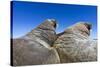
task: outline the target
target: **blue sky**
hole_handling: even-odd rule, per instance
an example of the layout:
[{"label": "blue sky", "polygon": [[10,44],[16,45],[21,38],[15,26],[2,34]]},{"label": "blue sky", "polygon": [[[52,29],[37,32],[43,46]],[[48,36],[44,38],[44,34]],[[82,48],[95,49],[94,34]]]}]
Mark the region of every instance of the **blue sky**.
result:
[{"label": "blue sky", "polygon": [[56,19],[58,24],[59,24],[59,26],[56,30],[57,33],[64,31],[66,28],[80,21],[86,22],[90,22],[93,26],[92,27],[91,38],[97,38],[97,7],[95,6],[78,5],[64,4],[58,4],[54,3],[56,4],[52,3],[54,4],[49,3],[33,2],[16,1],[15,1],[13,1],[12,4],[12,17],[11,15],[13,22],[12,20],[12,24],[13,32],[12,33],[14,38],[15,38],[25,35],[25,34],[33,29],[43,22],[45,20],[49,18],[51,18]]}]

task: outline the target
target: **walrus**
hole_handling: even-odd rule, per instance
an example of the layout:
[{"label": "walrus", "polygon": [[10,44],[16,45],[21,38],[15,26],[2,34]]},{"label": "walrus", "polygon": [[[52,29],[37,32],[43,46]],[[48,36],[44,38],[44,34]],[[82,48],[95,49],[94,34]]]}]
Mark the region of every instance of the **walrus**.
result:
[{"label": "walrus", "polygon": [[52,48],[52,45],[56,39],[57,38],[56,33],[55,31],[56,27],[57,24],[55,19],[48,19],[46,20],[37,27],[30,32],[23,36],[19,38],[13,39],[12,40],[12,45],[11,43],[12,49],[12,58],[13,56],[12,60],[12,64],[10,65],[15,66],[30,65],[34,65],[45,64],[49,64],[60,63],[60,60],[58,54],[54,48]]},{"label": "walrus", "polygon": [[60,63],[66,63],[81,62],[96,61],[97,61],[97,41],[95,40],[89,39],[90,33],[90,29],[91,31],[92,25],[89,23],[83,22],[79,22],[69,27],[63,32],[58,34],[58,37],[54,44],[54,46],[56,49],[59,55],[60,59]]}]

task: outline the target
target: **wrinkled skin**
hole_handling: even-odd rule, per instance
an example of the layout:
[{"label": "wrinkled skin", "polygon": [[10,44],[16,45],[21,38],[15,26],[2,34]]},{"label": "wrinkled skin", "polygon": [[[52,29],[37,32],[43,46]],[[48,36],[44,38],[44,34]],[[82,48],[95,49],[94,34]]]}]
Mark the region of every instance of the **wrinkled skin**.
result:
[{"label": "wrinkled skin", "polygon": [[98,41],[89,39],[90,33],[91,25],[87,23],[78,23],[70,27],[63,32],[58,34],[58,37],[54,44],[54,46],[56,49],[58,53],[60,58],[60,62],[62,63],[66,63],[79,62],[84,62],[93,61],[97,61],[97,42]]},{"label": "wrinkled skin", "polygon": [[12,64],[13,66],[30,65],[48,64],[63,63],[79,62],[96,61],[97,59],[97,42],[98,41],[89,39],[90,33],[91,25],[87,23],[78,23],[68,28],[63,32],[58,34],[57,35],[55,31],[56,25],[56,21],[51,19],[46,20],[44,23],[41,24],[33,30],[24,36],[16,39],[12,39],[12,45],[11,43],[12,49],[12,53],[13,51],[12,55],[13,59],[12,57]]},{"label": "wrinkled skin", "polygon": [[56,21],[53,19],[49,19],[45,21],[33,30],[24,36],[19,38],[15,39],[12,40],[12,49],[13,53],[12,58],[13,56],[12,61],[12,66],[16,66],[27,65],[47,64],[51,64],[58,63],[60,62],[58,54],[55,49],[51,47],[54,42],[56,39],[57,38],[55,30],[56,26]]}]

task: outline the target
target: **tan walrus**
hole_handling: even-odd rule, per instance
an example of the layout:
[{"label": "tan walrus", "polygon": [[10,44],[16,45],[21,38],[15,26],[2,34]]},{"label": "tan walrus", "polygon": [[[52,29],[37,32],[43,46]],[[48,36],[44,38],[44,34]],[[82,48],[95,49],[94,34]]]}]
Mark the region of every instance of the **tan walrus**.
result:
[{"label": "tan walrus", "polygon": [[79,62],[81,62],[96,61],[97,59],[97,42],[94,40],[90,40],[89,38],[90,34],[91,24],[87,23],[80,22],[78,23],[77,23],[74,25],[68,28],[63,32],[59,34],[58,33],[58,37],[54,44],[55,49],[56,48],[60,58],[60,62],[63,63]]},{"label": "tan walrus", "polygon": [[45,21],[37,27],[27,34],[25,36],[15,39],[12,40],[12,48],[13,46],[12,51],[13,55],[11,56],[13,57],[12,60],[12,65],[14,66],[29,65],[49,64],[59,63],[60,62],[59,57],[55,49],[51,48],[52,45],[56,39],[56,37],[57,39],[55,30],[56,28],[56,20],[52,19],[48,19]]}]

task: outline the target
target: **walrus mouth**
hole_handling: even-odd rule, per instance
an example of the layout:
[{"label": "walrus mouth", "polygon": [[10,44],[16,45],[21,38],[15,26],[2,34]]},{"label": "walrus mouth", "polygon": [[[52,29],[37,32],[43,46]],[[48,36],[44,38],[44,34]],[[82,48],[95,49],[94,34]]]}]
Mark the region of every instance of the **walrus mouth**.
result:
[{"label": "walrus mouth", "polygon": [[83,31],[87,34],[90,35],[90,31],[92,27],[93,26],[89,23],[84,23],[84,24],[88,30],[89,31]]}]

